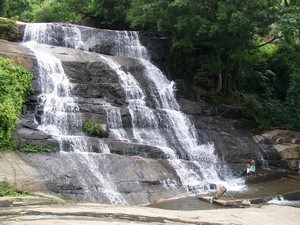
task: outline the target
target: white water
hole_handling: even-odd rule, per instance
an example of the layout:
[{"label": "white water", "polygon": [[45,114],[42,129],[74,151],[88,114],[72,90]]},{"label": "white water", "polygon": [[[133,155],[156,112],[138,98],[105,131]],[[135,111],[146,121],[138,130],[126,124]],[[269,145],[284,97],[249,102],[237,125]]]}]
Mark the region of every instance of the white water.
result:
[{"label": "white water", "polygon": [[[210,190],[210,183],[218,186],[225,185],[228,190],[235,190],[241,187],[238,180],[234,179],[228,171],[220,171],[221,162],[216,155],[213,143],[199,143],[199,139],[195,128],[187,116],[182,113],[175,97],[174,88],[174,82],[168,80],[160,70],[150,62],[150,58],[145,47],[140,44],[137,32],[119,31],[116,36],[116,45],[112,52],[117,55],[135,58],[143,67],[143,73],[139,75],[147,81],[147,87],[142,87],[137,79],[131,74],[122,70],[121,65],[109,56],[98,55],[119,75],[120,83],[124,89],[128,103],[128,109],[132,118],[132,131],[128,133],[123,127],[120,111],[112,106],[107,107],[107,118],[111,136],[118,140],[145,144],[159,147],[173,166],[181,180],[183,186],[193,194],[205,193]],[[42,89],[42,93],[40,97],[40,106],[44,111],[40,129],[55,136],[57,140],[69,142],[73,151],[82,155],[82,160],[91,165],[90,171],[98,177],[99,183],[108,182],[97,169],[90,156],[85,153],[92,151],[88,141],[81,131],[82,123],[78,108],[73,97],[69,97],[72,86],[65,75],[59,60],[53,56],[39,51],[39,43],[51,43],[56,41],[54,33],[52,36],[46,35],[47,24],[33,24],[27,26],[24,38],[26,44],[37,56],[39,63],[40,82]],[[80,28],[69,25],[61,27],[65,36],[63,42],[65,46],[84,50],[88,50],[89,46],[81,40]],[[107,186],[107,190],[102,192],[112,196],[111,203],[126,204],[124,200],[117,192],[113,184]],[[109,153],[108,147],[99,140],[99,147],[104,153]],[[174,181],[164,181],[164,185],[174,188]],[[154,107],[149,107],[147,102],[150,97],[154,103]]]},{"label": "white water", "polygon": [[[121,82],[126,94],[126,99],[129,103],[128,107],[132,118],[133,136],[132,141],[137,141],[139,143],[152,145],[160,148],[165,154],[181,179],[183,186],[192,193],[197,194],[205,192],[210,189],[210,184],[225,185],[228,190],[235,190],[241,187],[238,180],[233,179],[230,175],[226,177],[230,184],[223,181],[218,174],[218,164],[222,163],[214,153],[214,148],[213,143],[199,144],[196,130],[187,116],[180,112],[180,108],[176,100],[174,92],[174,83],[168,80],[160,70],[150,62],[150,58],[146,50],[140,43],[136,32],[119,31],[115,41],[123,46],[114,49],[114,54],[122,56],[137,58],[144,68],[144,77],[147,81],[151,96],[155,103],[155,108],[149,108],[146,101],[147,97],[145,92],[133,75],[128,72],[124,72],[119,64],[110,57],[101,56],[112,69],[116,71],[120,78]],[[175,150],[177,148],[183,150],[187,156],[187,160],[181,160]],[[131,136],[120,129],[118,135],[126,140]]]},{"label": "white water", "polygon": [[282,196],[277,196],[275,197],[271,200],[266,203],[270,204],[279,205],[290,206],[299,207],[300,209],[300,201],[298,200],[291,201],[289,200],[284,199],[284,197]]},{"label": "white water", "polygon": [[[42,110],[40,125],[38,129],[50,134],[60,142],[60,146],[62,156],[72,158],[76,153],[80,160],[85,165],[96,180],[97,185],[103,186],[98,191],[106,196],[109,202],[113,204],[127,204],[124,198],[118,192],[109,177],[104,178],[95,161],[91,152],[92,148],[87,137],[82,133],[82,120],[79,108],[75,102],[75,98],[71,96],[72,86],[65,73],[60,60],[53,55],[43,50],[41,43],[47,43],[53,40],[46,34],[47,24],[32,24],[26,26],[24,37],[24,45],[32,50],[36,57],[38,64],[38,76],[41,93],[38,97],[39,108]],[[79,29],[74,29],[73,32],[68,31],[72,38],[66,36],[64,40],[65,45],[75,48],[86,48],[81,41]],[[81,182],[86,192],[90,192],[90,186],[91,182],[89,177],[81,177]],[[110,153],[108,146],[99,139],[98,141],[99,147],[104,153]],[[73,153],[64,152],[63,143],[69,143],[69,146]],[[70,159],[75,169],[77,165]]]}]

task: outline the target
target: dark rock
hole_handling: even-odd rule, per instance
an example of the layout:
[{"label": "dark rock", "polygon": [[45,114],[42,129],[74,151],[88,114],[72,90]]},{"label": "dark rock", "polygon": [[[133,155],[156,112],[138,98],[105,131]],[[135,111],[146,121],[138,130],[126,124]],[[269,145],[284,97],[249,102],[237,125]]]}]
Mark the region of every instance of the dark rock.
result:
[{"label": "dark rock", "polygon": [[151,55],[151,59],[154,61],[166,61],[167,57],[167,49],[169,48],[170,42],[167,38],[151,32],[139,32],[139,34],[140,40],[142,45],[145,46]]},{"label": "dark rock", "polygon": [[108,139],[106,142],[111,152],[117,154],[121,155],[136,156],[157,159],[166,159],[166,156],[162,150],[157,147],[148,145],[137,144],[124,142]]},{"label": "dark rock", "polygon": [[51,135],[45,133],[39,130],[35,130],[26,128],[19,128],[17,132],[19,137],[24,138],[22,139],[27,139],[44,140],[52,137],[51,136]]}]

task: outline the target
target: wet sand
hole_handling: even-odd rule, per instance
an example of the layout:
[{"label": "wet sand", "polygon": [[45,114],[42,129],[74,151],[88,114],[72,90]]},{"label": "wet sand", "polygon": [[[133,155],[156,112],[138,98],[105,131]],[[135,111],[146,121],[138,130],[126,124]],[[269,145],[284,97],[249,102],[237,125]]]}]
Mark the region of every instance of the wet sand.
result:
[{"label": "wet sand", "polygon": [[254,224],[258,225],[262,224],[281,225],[299,225],[300,217],[300,208],[288,206],[268,205],[259,207],[239,208],[232,208],[209,210],[196,210],[192,211],[170,210],[146,207],[137,207],[121,206],[87,203],[79,203],[81,204],[45,205],[36,205],[1,208],[0,215],[0,225],[35,225],[68,224],[77,225],[82,224],[86,225],[103,224],[118,225],[125,224],[149,224],[153,225],[164,224],[228,224],[241,224],[245,225]]}]

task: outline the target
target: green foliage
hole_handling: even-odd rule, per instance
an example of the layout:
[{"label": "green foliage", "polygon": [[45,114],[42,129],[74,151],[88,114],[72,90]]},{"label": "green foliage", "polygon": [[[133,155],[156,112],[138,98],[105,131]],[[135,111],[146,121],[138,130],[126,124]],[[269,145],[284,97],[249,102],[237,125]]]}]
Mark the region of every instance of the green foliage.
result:
[{"label": "green foliage", "polygon": [[21,20],[27,22],[31,22],[33,18],[34,11],[41,7],[41,4],[45,1],[43,0],[13,0],[15,1],[9,0],[3,0],[1,5],[0,3],[0,14],[1,16],[10,18],[13,17],[17,17]]},{"label": "green foliage", "polygon": [[0,18],[0,39],[11,40],[15,40],[19,35],[19,31],[16,24],[16,21],[13,19]]},{"label": "green foliage", "polygon": [[[41,7],[40,9],[35,12],[34,19],[32,19],[36,22],[73,22],[77,23],[82,20],[83,14],[80,12],[86,8],[86,7],[82,1],[65,1],[67,0],[59,1],[55,0],[50,2],[50,4],[46,4]],[[74,10],[77,9],[79,10]]]},{"label": "green foliage", "polygon": [[32,20],[36,22],[69,22],[82,24],[87,22],[92,25],[96,27],[106,28],[113,29],[124,29],[129,28],[128,24],[126,20],[127,12],[130,6],[130,0],[89,0],[85,1],[77,0],[53,0],[48,4],[44,3],[40,7],[33,11]]},{"label": "green foliage", "polygon": [[24,191],[18,192],[20,191],[15,191],[11,185],[9,183],[5,177],[4,179],[1,183],[0,181],[0,197],[10,196],[14,197],[26,194],[28,193]]},{"label": "green foliage", "polygon": [[171,1],[165,0],[155,1],[143,0],[132,1],[132,7],[128,15],[128,19],[134,27],[155,30],[171,36],[172,42],[171,58],[174,69],[179,74],[186,73],[182,75],[199,85],[204,85],[208,89],[216,88],[218,75],[221,71],[223,78],[223,86],[222,90],[224,95],[231,95],[234,91],[238,90],[243,79],[253,72],[248,69],[252,66],[249,58],[253,60],[252,55],[255,54],[255,49],[254,34],[257,38],[268,33],[270,29],[268,26],[274,22],[274,9],[272,6],[278,1],[257,1],[253,0],[241,1],[210,1],[202,0],[198,1],[188,0],[183,0]]},{"label": "green foliage", "polygon": [[29,145],[24,147],[23,147],[19,150],[20,152],[29,153],[49,153],[57,151],[54,149],[56,148],[51,147],[35,146]]},{"label": "green foliage", "polygon": [[203,109],[202,111],[203,115],[208,116],[213,116],[214,114],[214,113],[213,109],[209,108],[207,109]]},{"label": "green foliage", "polygon": [[258,128],[261,129],[278,128],[276,127],[286,128],[289,118],[287,115],[288,111],[284,104],[280,101],[279,100],[267,99],[263,99],[254,94],[248,94],[244,96],[246,101],[246,106],[243,112],[245,118],[254,118],[257,123]]},{"label": "green foliage", "polygon": [[87,1],[89,2],[88,7],[88,13],[85,14],[85,17],[91,19],[96,27],[114,29],[129,29],[129,25],[126,19],[127,14],[130,7],[131,0],[97,0],[93,1]]},{"label": "green foliage", "polygon": [[[169,57],[171,66],[178,78],[183,78],[196,85],[200,86],[209,93],[217,93],[220,82],[219,75],[222,74],[222,86],[217,98],[230,98],[235,97],[238,102],[246,105],[245,116],[256,120],[261,128],[277,126],[299,129],[299,100],[300,40],[300,0],[245,0],[241,1],[237,0],[139,0],[89,0],[85,1],[77,0],[5,0],[0,3],[0,15],[7,17],[18,16],[24,21],[49,22],[71,22],[91,25],[102,28],[115,29],[128,29],[129,25],[134,29],[158,32],[170,38],[171,44]],[[15,122],[18,116],[12,116],[18,111],[13,107],[14,98],[6,99],[1,100],[1,109],[6,110],[0,118],[8,124],[4,129],[9,130]],[[101,133],[101,126],[90,121],[86,125],[86,132],[95,135]],[[2,28],[0,35],[12,36],[16,30],[10,23]],[[8,132],[0,131],[0,137]],[[290,115],[284,119],[285,114]]]},{"label": "green foliage", "polygon": [[83,125],[83,130],[88,134],[92,136],[101,136],[102,129],[101,128],[101,124],[96,123],[91,120],[86,120]]},{"label": "green foliage", "polygon": [[11,60],[0,57],[0,149],[7,147],[11,145],[10,141],[16,125],[19,121],[19,117],[21,114],[23,102],[24,104],[26,100],[26,96],[32,91],[31,79],[32,81],[32,74],[25,69],[14,65]]},{"label": "green foliage", "polygon": [[296,6],[295,5],[293,6],[285,7],[281,7],[279,13],[278,19],[276,25],[276,29],[284,34],[286,38],[290,38],[292,36],[296,37],[298,39],[290,39],[293,40],[299,40],[300,34],[300,12],[299,14],[300,9],[300,5]]},{"label": "green foliage", "polygon": [[298,129],[299,119],[299,100],[296,96],[300,93],[298,89],[296,76],[300,63],[300,49],[299,30],[300,26],[299,1],[259,0],[232,1],[180,0],[173,1],[169,0],[133,0],[131,9],[127,17],[133,27],[139,29],[143,29],[161,32],[171,38],[172,44],[170,53],[171,57],[171,64],[179,77],[184,78],[206,90],[216,89],[218,82],[218,75],[222,74],[222,91],[218,94],[226,98],[239,94],[244,98],[236,97],[237,101],[245,105],[245,116],[256,120],[260,128],[265,129],[271,127],[285,127],[289,124],[290,128]]},{"label": "green foliage", "polygon": [[28,0],[16,0],[12,1],[8,0],[4,0],[1,5],[0,8],[1,15],[5,17],[13,17],[21,15],[22,11],[26,8],[28,4]]},{"label": "green foliage", "polygon": [[286,115],[289,119],[289,126],[297,130],[300,130],[300,70],[297,70],[291,77],[291,82],[289,88],[287,92],[287,99],[286,103],[289,110],[287,115]]},{"label": "green foliage", "polygon": [[153,31],[158,31],[163,33],[168,32],[166,31],[170,29],[169,28],[168,22],[172,19],[168,13],[167,9],[169,8],[169,2],[172,2],[167,0],[148,1],[132,0],[131,7],[129,11],[127,16],[127,20],[130,22],[132,27],[136,29],[143,29]]}]

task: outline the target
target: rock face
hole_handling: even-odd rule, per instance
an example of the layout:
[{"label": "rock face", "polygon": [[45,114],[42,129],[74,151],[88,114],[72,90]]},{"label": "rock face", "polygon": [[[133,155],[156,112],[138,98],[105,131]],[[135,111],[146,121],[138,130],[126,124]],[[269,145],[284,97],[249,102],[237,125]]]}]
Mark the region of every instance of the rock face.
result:
[{"label": "rock face", "polygon": [[[166,181],[171,179],[179,183],[180,181],[174,170],[167,161],[161,160],[155,160],[147,158],[122,156],[114,154],[95,154],[91,156],[84,156],[76,154],[68,154],[54,153],[52,154],[23,154],[19,155],[21,159],[33,167],[40,169],[40,174],[44,174],[43,178],[43,182],[50,191],[58,194],[66,199],[73,199],[81,201],[108,202],[119,204],[126,204],[133,205],[146,204],[150,202],[156,201],[161,198],[167,198],[171,196],[184,195],[186,191],[182,188],[170,189],[162,185],[161,181]],[[94,183],[93,176],[100,176],[105,181],[104,185],[100,183]],[[94,171],[91,170],[86,164],[92,164]],[[115,187],[110,186],[114,180]]]},{"label": "rock face", "polygon": [[[121,85],[120,76],[107,62],[110,58],[119,64],[117,69],[125,73],[130,73],[143,86],[148,86],[147,78],[143,76],[143,66],[137,58],[115,54],[119,51],[115,41],[125,40],[127,33],[115,31],[92,29],[79,26],[74,29],[69,25],[61,25],[53,24],[48,27],[46,32],[52,37],[49,44],[40,45],[39,49],[49,52],[61,61],[64,70],[72,86],[70,94],[79,108],[73,113],[79,115],[83,124],[88,121],[92,121],[93,125],[101,127],[101,131],[94,135],[85,134],[89,147],[89,154],[84,154],[72,151],[73,142],[67,139],[59,140],[48,133],[41,131],[39,127],[44,109],[40,107],[38,97],[42,92],[38,75],[38,61],[30,50],[20,44],[0,40],[0,54],[14,59],[16,63],[29,69],[36,75],[33,81],[35,93],[30,97],[30,101],[26,106],[19,125],[15,134],[15,140],[20,148],[27,146],[46,146],[58,150],[63,149],[69,153],[59,152],[48,154],[19,154],[15,156],[21,162],[33,168],[37,171],[40,182],[45,190],[56,193],[66,198],[98,202],[135,205],[151,203],[162,198],[167,198],[187,194],[185,187],[168,159],[168,154],[158,147],[143,143],[125,141],[113,132],[112,122],[109,123],[108,111],[118,109],[124,132],[132,132],[133,125],[129,107],[128,94]],[[243,173],[245,163],[251,159],[256,159],[258,168],[266,166],[285,166],[280,157],[296,159],[299,155],[299,150],[279,151],[267,135],[255,135],[254,126],[250,121],[239,119],[240,113],[239,109],[227,107],[213,106],[207,103],[183,81],[177,80],[177,97],[181,110],[191,118],[196,128],[201,143],[213,142],[216,152],[220,159],[220,163],[228,165],[228,173],[232,172],[237,177]],[[165,63],[167,40],[148,33],[142,33],[140,37],[141,43],[149,49],[154,63],[160,66],[168,74],[168,70]],[[145,98],[150,100],[146,102],[151,107],[156,104],[151,98],[151,91],[145,91]],[[178,158],[188,159],[189,155],[177,149]],[[72,32],[67,36],[78,40],[74,42],[66,39],[64,34]],[[292,144],[298,144],[298,137],[290,140]],[[190,100],[191,93],[195,96],[194,100]],[[108,155],[103,145],[110,150]],[[35,190],[25,183],[28,189]],[[33,180],[32,176],[28,174],[29,180]],[[161,121],[157,126],[164,126]],[[21,33],[25,27],[21,25]],[[72,124],[72,117],[68,123]],[[71,44],[78,43],[77,47]],[[122,38],[118,39],[119,34]]]},{"label": "rock face", "polygon": [[13,59],[15,63],[24,67],[30,70],[34,70],[35,57],[31,54],[29,49],[20,45],[16,43],[11,42],[1,39],[0,40],[1,49],[0,54],[1,56]]},{"label": "rock face", "polygon": [[[288,167],[296,171],[298,171],[299,167],[300,151],[300,132],[298,132],[287,130],[273,130],[259,135],[256,135],[252,138],[256,141],[255,142],[264,147],[263,149],[271,149],[274,151],[279,153],[281,158],[284,159],[287,164]],[[268,152],[265,153],[268,154]]]},{"label": "rock face", "polygon": [[[185,93],[184,88],[179,95],[179,101],[182,110],[193,118],[195,126],[196,126],[200,137],[205,141],[213,140],[217,152],[221,158],[228,163],[229,163],[233,173],[237,176],[239,176],[245,172],[245,164],[253,158],[256,162],[258,170],[270,167],[275,167],[288,168],[284,159],[273,145],[275,143],[262,141],[264,137],[256,134],[255,125],[252,121],[241,119],[241,114],[240,109],[227,106],[216,106],[206,103],[201,96],[198,96],[197,100],[187,100],[186,98],[189,93]],[[261,136],[260,142],[256,139]],[[196,90],[194,95],[197,95]]]}]

